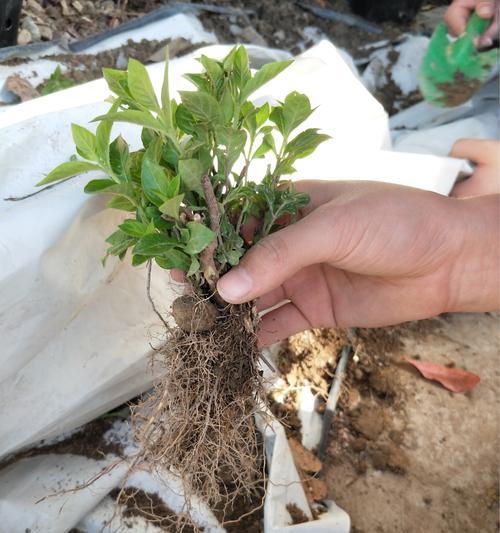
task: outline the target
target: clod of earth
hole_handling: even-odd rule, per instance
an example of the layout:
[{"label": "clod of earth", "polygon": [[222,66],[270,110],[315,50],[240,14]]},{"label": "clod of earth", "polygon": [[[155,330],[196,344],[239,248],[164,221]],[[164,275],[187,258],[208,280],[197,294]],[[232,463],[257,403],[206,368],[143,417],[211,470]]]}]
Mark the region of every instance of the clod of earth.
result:
[{"label": "clod of earth", "polygon": [[189,332],[200,332],[209,331],[214,328],[216,320],[219,314],[215,306],[208,301],[200,300],[194,296],[190,295],[183,295],[174,301],[172,307],[172,314],[178,327],[184,331]]},{"label": "clod of earth", "polygon": [[314,454],[314,453],[307,449],[300,443],[294,438],[290,438],[288,441],[296,466],[305,472],[310,473],[317,473],[321,470],[322,466],[322,462]]}]

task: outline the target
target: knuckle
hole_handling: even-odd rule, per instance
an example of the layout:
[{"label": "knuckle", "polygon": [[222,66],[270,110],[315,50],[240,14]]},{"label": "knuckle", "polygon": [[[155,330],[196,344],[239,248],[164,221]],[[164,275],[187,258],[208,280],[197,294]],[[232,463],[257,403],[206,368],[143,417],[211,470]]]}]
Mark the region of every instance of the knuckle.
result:
[{"label": "knuckle", "polygon": [[256,251],[257,249],[264,259],[265,263],[274,268],[282,266],[286,261],[288,254],[288,246],[284,238],[283,238],[276,233],[258,242],[256,246]]}]

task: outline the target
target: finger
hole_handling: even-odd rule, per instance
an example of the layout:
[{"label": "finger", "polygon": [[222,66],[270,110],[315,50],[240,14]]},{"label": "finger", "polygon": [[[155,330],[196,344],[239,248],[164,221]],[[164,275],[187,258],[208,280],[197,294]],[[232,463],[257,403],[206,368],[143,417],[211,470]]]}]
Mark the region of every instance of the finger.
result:
[{"label": "finger", "polygon": [[478,48],[489,48],[494,44],[494,40],[499,38],[499,27],[497,19],[484,33],[484,34],[479,37],[478,42]]},{"label": "finger", "polygon": [[455,36],[458,36],[464,33],[466,25],[471,13],[474,9],[476,5],[476,0],[455,0],[447,10],[444,16],[444,19],[450,33]]},{"label": "finger", "polygon": [[332,248],[331,238],[337,237],[337,232],[332,231],[332,222],[335,226],[335,217],[332,213],[324,214],[324,210],[319,208],[303,219],[265,238],[247,252],[238,266],[232,269],[219,280],[217,287],[222,298],[231,303],[242,303],[259,297],[274,290],[295,273],[305,266],[323,262],[327,259]]},{"label": "finger", "polygon": [[170,271],[171,279],[174,281],[178,283],[185,283],[186,281],[186,277],[185,272],[179,269],[173,269]]},{"label": "finger", "polygon": [[488,164],[496,161],[497,160],[500,148],[500,144],[498,141],[490,140],[466,139],[460,139],[454,143],[449,155],[452,157],[467,159],[477,164]]},{"label": "finger", "polygon": [[301,312],[292,303],[288,303],[264,316],[261,320],[258,333],[259,343],[260,346],[267,346],[290,336],[296,333],[313,328]]},{"label": "finger", "polygon": [[485,19],[492,18],[495,14],[495,6],[496,0],[482,0],[477,3],[476,8],[476,12],[478,16]]},{"label": "finger", "polygon": [[310,199],[309,203],[299,211],[302,217],[307,215],[323,204],[327,203],[336,196],[340,195],[346,187],[346,182],[342,181],[322,180],[302,180],[292,183],[297,192],[305,193],[309,195]]}]

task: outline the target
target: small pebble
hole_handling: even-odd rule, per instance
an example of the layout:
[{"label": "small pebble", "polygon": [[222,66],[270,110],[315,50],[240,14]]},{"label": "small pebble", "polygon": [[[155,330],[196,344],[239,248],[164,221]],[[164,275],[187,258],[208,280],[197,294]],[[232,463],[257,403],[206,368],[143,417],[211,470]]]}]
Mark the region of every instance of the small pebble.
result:
[{"label": "small pebble", "polygon": [[235,24],[230,24],[229,29],[232,34],[236,36],[237,36],[241,35],[242,31],[242,28]]},{"label": "small pebble", "polygon": [[18,33],[18,37],[17,39],[18,45],[26,45],[31,43],[32,42],[32,38],[31,34],[28,30],[24,29],[20,29],[22,30]]},{"label": "small pebble", "polygon": [[244,42],[256,45],[258,46],[267,47],[268,45],[267,41],[264,38],[253,26],[246,26],[241,33],[241,37]]},{"label": "small pebble", "polygon": [[53,32],[51,28],[47,26],[41,26],[39,27],[42,40],[49,41],[53,40]]},{"label": "small pebble", "polygon": [[284,41],[285,39],[285,33],[283,29],[276,31],[274,34],[274,38],[278,41]]},{"label": "small pebble", "polygon": [[26,30],[30,33],[32,42],[36,42],[41,40],[41,35],[40,30],[31,17],[27,16],[24,20],[22,24],[22,30]]}]

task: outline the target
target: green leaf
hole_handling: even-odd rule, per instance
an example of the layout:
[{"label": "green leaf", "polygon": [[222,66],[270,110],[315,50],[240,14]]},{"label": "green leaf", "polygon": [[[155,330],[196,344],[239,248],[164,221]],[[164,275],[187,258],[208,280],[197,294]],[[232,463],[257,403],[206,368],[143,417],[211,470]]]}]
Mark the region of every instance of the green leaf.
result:
[{"label": "green leaf", "polygon": [[180,194],[164,202],[159,208],[162,213],[175,219],[179,219],[179,209],[184,197],[184,194]]},{"label": "green leaf", "polygon": [[210,93],[210,83],[203,74],[192,73],[190,74],[185,74],[184,77],[192,83],[199,90],[203,92]]},{"label": "green leaf", "polygon": [[[110,147],[110,137],[113,124],[112,120],[102,120],[96,130],[96,150],[99,162],[106,168],[110,167],[109,155]],[[114,113],[118,109],[119,103],[117,100],[112,106],[109,112]]]},{"label": "green leaf", "polygon": [[264,157],[264,155],[270,151],[276,152],[274,137],[271,133],[266,133],[263,138],[262,142],[258,149],[257,149],[253,155],[254,158],[260,158]]},{"label": "green leaf", "polygon": [[164,256],[160,257],[155,257],[156,263],[162,268],[169,270],[174,269],[178,269],[186,271],[190,268],[191,262],[191,258],[185,253],[177,249],[170,249]]},{"label": "green leaf", "polygon": [[120,230],[117,230],[106,239],[106,242],[111,245],[107,250],[107,255],[115,255],[119,256],[125,252],[132,245],[136,242],[136,239],[132,238]]},{"label": "green leaf", "polygon": [[165,189],[165,193],[166,195],[169,199],[174,197],[178,195],[180,188],[180,176],[174,176],[169,180]]},{"label": "green leaf", "polygon": [[314,152],[315,149],[323,142],[331,138],[329,135],[317,133],[319,130],[315,128],[310,128],[300,133],[286,145],[286,150],[294,160],[306,157]]},{"label": "green leaf", "polygon": [[36,184],[36,186],[41,186],[72,177],[93,170],[102,170],[101,167],[95,164],[82,161],[70,161],[61,164],[51,171],[46,177]]},{"label": "green leaf", "polygon": [[284,61],[270,63],[263,65],[245,85],[240,94],[240,101],[242,102],[248,98],[252,93],[278,75],[292,63],[292,60]]},{"label": "green leaf", "polygon": [[126,110],[115,113],[109,113],[106,115],[99,116],[93,119],[93,122],[107,119],[116,122],[122,122],[135,124],[150,128],[156,131],[163,131],[163,127],[159,121],[148,111],[132,110]]},{"label": "green leaf", "polygon": [[138,266],[148,261],[150,258],[146,256],[136,255],[138,254],[133,254],[132,259],[132,266]]},{"label": "green leaf", "polygon": [[147,157],[144,157],[142,163],[141,181],[144,194],[149,201],[158,206],[160,206],[167,198],[167,194],[168,180],[163,167],[162,167]]},{"label": "green leaf", "polygon": [[93,193],[97,193],[105,191],[107,189],[116,185],[116,181],[109,179],[98,179],[92,180],[84,187],[84,192],[89,194]]},{"label": "green leaf", "polygon": [[126,71],[108,68],[103,68],[102,72],[110,90],[119,96],[130,100],[130,91],[128,90],[127,73]]},{"label": "green leaf", "polygon": [[109,147],[109,163],[111,169],[120,182],[126,182],[130,181],[129,173],[131,161],[129,155],[129,147],[121,135],[113,141]]},{"label": "green leaf", "polygon": [[169,251],[178,244],[177,239],[160,233],[155,233],[146,235],[139,240],[135,246],[133,252],[135,254],[151,257],[162,255]]},{"label": "green leaf", "polygon": [[295,91],[286,96],[285,100],[282,107],[283,121],[284,129],[283,133],[286,138],[288,135],[311,115],[312,111],[308,97]]},{"label": "green leaf", "polygon": [[215,87],[217,83],[220,79],[223,74],[223,69],[219,62],[204,55],[197,59],[203,66],[206,72],[214,87]]},{"label": "green leaf", "polygon": [[85,128],[76,124],[72,124],[71,127],[73,139],[76,146],[77,151],[84,159],[91,160],[97,160],[96,145],[96,136],[91,132]]},{"label": "green leaf", "polygon": [[110,208],[121,210],[129,212],[133,212],[136,210],[136,206],[127,198],[123,196],[115,196],[108,202],[107,207]]},{"label": "green leaf", "polygon": [[175,114],[175,118],[177,127],[182,131],[189,134],[192,134],[194,130],[194,125],[195,119],[191,112],[184,105],[180,104],[177,108]]},{"label": "green leaf", "polygon": [[190,232],[190,238],[188,242],[185,247],[186,252],[190,254],[195,254],[199,253],[209,245],[215,237],[215,235],[213,231],[203,224],[196,222],[188,222],[187,226]]},{"label": "green leaf", "polygon": [[201,162],[196,159],[188,159],[186,160],[179,160],[178,166],[181,183],[181,190],[185,192],[195,191],[201,195],[204,195],[201,180],[203,173],[203,168]]},{"label": "green leaf", "polygon": [[230,90],[226,89],[223,94],[221,98],[221,106],[223,114],[224,122],[229,123],[231,122],[234,114],[235,108],[233,97]]},{"label": "green leaf", "polygon": [[200,269],[200,263],[196,257],[192,257],[191,259],[191,263],[186,275],[189,277],[197,273]]},{"label": "green leaf", "polygon": [[236,130],[230,127],[217,127],[215,130],[216,139],[218,144],[225,146],[223,161],[223,168],[218,170],[226,176],[229,174],[234,164],[240,156],[245,146],[247,135],[244,130]]},{"label": "green leaf", "polygon": [[146,223],[135,220],[130,219],[125,221],[117,227],[122,231],[128,235],[132,237],[140,238],[146,235],[150,229]]},{"label": "green leaf", "polygon": [[143,64],[134,59],[129,59],[128,66],[128,78],[127,76],[129,90],[136,102],[150,110],[159,111],[159,105],[147,70]]},{"label": "green leaf", "polygon": [[262,126],[268,119],[270,114],[271,109],[268,103],[266,102],[256,110],[255,121],[256,119],[256,127],[258,128]]},{"label": "green leaf", "polygon": [[210,94],[198,92],[180,91],[180,93],[183,105],[187,108],[196,120],[204,123],[213,125],[222,123],[223,116],[221,108],[217,100]]},{"label": "green leaf", "polygon": [[285,134],[285,125],[284,120],[283,111],[282,107],[273,107],[269,117],[271,121],[275,124],[279,132],[284,136]]},{"label": "green leaf", "polygon": [[249,60],[247,52],[244,46],[241,45],[237,47],[234,57],[233,68],[234,78],[237,86],[241,89],[247,84],[251,77],[249,65]]}]

